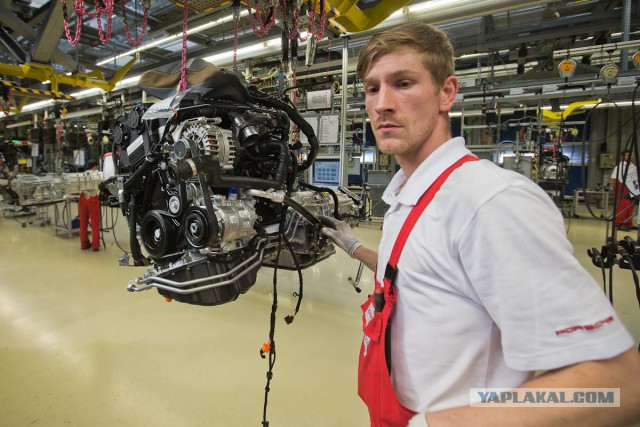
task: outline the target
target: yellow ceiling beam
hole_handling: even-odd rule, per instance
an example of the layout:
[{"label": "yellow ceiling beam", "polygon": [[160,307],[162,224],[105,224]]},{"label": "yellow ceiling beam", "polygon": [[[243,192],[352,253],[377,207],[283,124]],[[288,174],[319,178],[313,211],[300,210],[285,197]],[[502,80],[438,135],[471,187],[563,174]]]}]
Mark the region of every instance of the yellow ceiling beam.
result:
[{"label": "yellow ceiling beam", "polygon": [[21,112],[28,100],[28,98],[23,98],[18,102],[16,104],[16,108],[15,108],[17,113]]},{"label": "yellow ceiling beam", "polygon": [[581,113],[584,106],[597,104],[599,102],[596,100],[589,101],[584,101],[574,102],[568,105],[568,106],[565,110],[557,112],[548,110],[541,110],[542,114],[543,122],[547,123],[550,122],[561,122],[565,121],[568,117],[572,115]]},{"label": "yellow ceiling beam", "polygon": [[136,62],[138,58],[137,54],[115,74],[112,79],[106,80],[101,72],[97,70],[92,71],[87,74],[73,74],[69,75],[57,72],[50,66],[35,63],[31,63],[20,65],[0,64],[0,74],[9,75],[22,79],[28,78],[43,82],[50,81],[52,92],[59,93],[59,85],[63,84],[77,87],[98,88],[108,92],[114,88],[117,82],[121,80]]},{"label": "yellow ceiling beam", "polygon": [[346,31],[354,33],[369,30],[375,27],[387,18],[393,13],[411,2],[407,0],[384,0],[374,6],[363,10],[357,7],[358,0],[330,0],[329,2],[336,13],[336,16],[332,18],[336,23],[343,27]]},{"label": "yellow ceiling beam", "polygon": [[[376,5],[365,9],[358,8],[358,0],[325,0],[324,7],[325,11],[330,14],[328,17],[331,21],[327,20],[326,25],[334,26],[333,21],[339,25],[338,30],[344,29],[349,32],[359,32],[372,29],[396,11],[409,4],[411,0],[383,0]],[[200,13],[224,7],[232,4],[232,0],[189,0],[188,5],[189,9],[196,13]],[[309,8],[316,6],[316,13],[321,13],[319,0],[303,0]],[[241,0],[242,7],[255,7],[255,0]],[[181,0],[170,0],[180,7],[185,7],[185,1]],[[259,6],[266,9],[270,3],[266,1],[260,1]],[[266,14],[265,10],[261,11]]]},{"label": "yellow ceiling beam", "polygon": [[71,96],[58,92],[20,87],[9,81],[1,80],[0,83],[3,87],[3,102],[9,102],[10,107],[9,111],[16,114],[20,113],[30,98],[31,99],[52,99],[69,101],[75,99]]},{"label": "yellow ceiling beam", "polygon": [[4,86],[13,91],[12,96],[16,97],[39,98],[47,99],[52,98],[67,100],[74,100],[71,96],[57,92],[27,88],[20,87],[8,81],[2,80],[0,83]]}]

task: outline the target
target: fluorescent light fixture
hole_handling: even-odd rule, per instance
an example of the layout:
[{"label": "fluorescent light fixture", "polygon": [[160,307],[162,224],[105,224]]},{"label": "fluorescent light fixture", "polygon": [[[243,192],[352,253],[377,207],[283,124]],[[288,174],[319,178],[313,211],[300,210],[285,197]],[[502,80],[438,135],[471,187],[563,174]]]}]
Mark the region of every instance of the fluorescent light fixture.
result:
[{"label": "fluorescent light fixture", "polygon": [[[180,32],[142,45],[128,51],[100,61],[95,65],[99,66],[118,59],[128,56],[132,56],[142,51],[158,46],[163,45],[181,38],[184,33]],[[229,14],[218,19],[187,30],[187,35],[199,32],[229,22],[233,20],[233,14]],[[247,10],[243,10],[239,12],[241,17],[248,14]]]},{"label": "fluorescent light fixture", "polygon": [[123,79],[117,82],[114,88],[114,90],[127,88],[137,85],[141,75],[137,75],[137,76],[130,77],[125,79]]},{"label": "fluorescent light fixture", "polygon": [[[458,110],[449,112],[449,116],[453,118],[463,117],[461,116],[470,117],[474,116],[477,117],[487,114],[479,109],[466,109],[462,111]],[[628,107],[632,105],[632,101],[622,101],[617,103],[607,102],[599,104],[598,108]],[[508,107],[504,108],[500,108],[501,114],[513,114],[516,110],[531,109],[539,109],[538,107],[529,105],[531,106],[520,106],[520,108]],[[594,108],[596,104],[587,104],[579,108],[588,109]],[[539,108],[542,110],[551,110],[552,106],[544,106]],[[561,105],[559,109],[564,110],[569,106],[567,105]]]},{"label": "fluorescent light fixture", "polygon": [[41,101],[29,104],[24,107],[21,112],[25,112],[32,111],[48,107],[54,105],[54,100],[43,100],[45,101]]},{"label": "fluorescent light fixture", "polygon": [[78,92],[69,94],[79,100],[100,94],[105,92],[105,91],[99,88],[91,88]]},{"label": "fluorescent light fixture", "polygon": [[[605,102],[598,104],[598,108],[627,107],[634,105],[632,101],[621,101],[619,102]],[[592,104],[586,104],[580,107],[580,109],[584,109],[593,108],[596,106],[596,103]],[[567,109],[570,105],[560,105],[559,109],[563,110]],[[549,106],[544,106],[539,109],[545,110],[549,110],[553,107]],[[636,106],[640,107],[640,102],[636,102]]]},{"label": "fluorescent light fixture", "polygon": [[33,124],[34,123],[30,120],[26,121],[23,121],[15,123],[10,124],[6,126],[9,129],[27,126],[32,126]]},{"label": "fluorescent light fixture", "polygon": [[[493,52],[489,53],[490,52],[480,52],[482,53],[477,53],[461,55],[461,56],[456,59],[458,59],[462,60],[463,59],[470,59],[482,57],[489,56],[493,55]],[[499,50],[501,51],[496,52],[501,55],[504,55],[510,52],[509,50]]]},{"label": "fluorescent light fixture", "polygon": [[[257,43],[239,48],[237,52],[237,60],[250,58],[257,52],[267,54],[279,51],[281,48],[282,39],[279,37],[266,40],[261,40],[259,39]],[[233,57],[233,48],[224,52],[201,58],[217,66],[221,66],[231,64]],[[303,31],[299,34],[301,38],[308,38],[303,42],[299,42],[299,48],[307,45],[309,33],[307,31]],[[327,40],[327,37],[326,37],[321,40]]]},{"label": "fluorescent light fixture", "polygon": [[[257,43],[237,49],[237,59],[243,59],[249,57],[253,54],[261,51],[265,53],[275,52],[281,48],[281,37],[265,40],[261,40]],[[206,57],[202,59],[218,66],[227,63],[225,62],[233,59],[233,49]]]},{"label": "fluorescent light fixture", "polygon": [[417,13],[426,11],[430,9],[445,7],[459,2],[459,0],[432,0],[430,1],[426,1],[422,3],[402,8],[391,14],[386,20],[394,19],[399,17],[406,13]]}]

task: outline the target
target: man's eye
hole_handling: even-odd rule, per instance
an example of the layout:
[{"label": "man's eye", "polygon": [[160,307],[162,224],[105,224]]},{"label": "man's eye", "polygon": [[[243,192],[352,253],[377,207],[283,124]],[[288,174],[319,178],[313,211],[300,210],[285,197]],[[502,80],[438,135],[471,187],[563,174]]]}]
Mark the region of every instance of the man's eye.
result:
[{"label": "man's eye", "polygon": [[365,89],[365,93],[368,94],[373,94],[377,93],[378,89],[377,87],[370,86],[366,88]]},{"label": "man's eye", "polygon": [[403,88],[411,86],[411,82],[409,81],[401,81],[399,82],[398,82],[397,86]]}]

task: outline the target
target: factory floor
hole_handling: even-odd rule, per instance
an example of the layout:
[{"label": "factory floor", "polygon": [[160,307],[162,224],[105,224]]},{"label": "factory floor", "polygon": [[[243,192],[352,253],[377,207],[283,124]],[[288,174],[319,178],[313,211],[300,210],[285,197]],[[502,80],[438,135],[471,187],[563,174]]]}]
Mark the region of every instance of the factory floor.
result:
[{"label": "factory floor", "polygon": [[[77,233],[56,232],[40,218],[28,225],[29,217],[2,217],[0,227],[0,426],[208,426],[261,427],[267,365],[258,352],[268,338],[273,285],[273,269],[261,268],[257,283],[235,302],[215,307],[201,307],[166,301],[154,291],[130,293],[125,290],[129,280],[143,274],[145,268],[118,266],[122,251],[114,242],[114,231],[120,245],[127,241],[123,218],[105,236],[106,248],[97,252],[81,251]],[[364,292],[357,294],[347,279],[355,276],[359,265],[341,252],[304,272],[304,300],[295,321],[288,326],[282,318],[294,312],[298,289],[296,273],[282,271],[278,277],[278,308],[275,336],[277,356],[268,399],[267,419],[272,427],[368,426],[367,412],[357,395],[356,376],[358,352],[361,340],[359,306],[373,282],[367,271],[360,282]],[[568,235],[574,245],[576,255],[600,283],[603,275],[586,256],[586,248],[600,248],[605,239],[606,223],[580,213],[581,218],[567,219]],[[637,341],[640,337],[640,315],[630,271],[614,270],[614,307]],[[380,235],[380,224],[374,222],[357,228],[356,233],[364,244],[375,247]],[[117,216],[107,212],[105,223],[110,226]],[[51,207],[48,213],[55,224]]]}]

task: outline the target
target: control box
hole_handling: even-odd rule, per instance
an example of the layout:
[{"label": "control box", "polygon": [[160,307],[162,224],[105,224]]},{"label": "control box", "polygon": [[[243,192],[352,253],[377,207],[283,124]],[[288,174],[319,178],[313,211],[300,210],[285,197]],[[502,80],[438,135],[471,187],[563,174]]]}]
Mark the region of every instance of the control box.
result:
[{"label": "control box", "polygon": [[599,168],[602,169],[612,169],[616,166],[615,157],[613,154],[605,153],[600,153],[599,160]]}]

